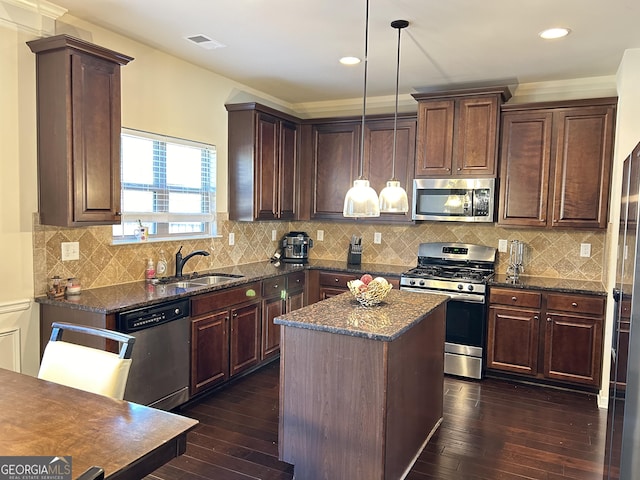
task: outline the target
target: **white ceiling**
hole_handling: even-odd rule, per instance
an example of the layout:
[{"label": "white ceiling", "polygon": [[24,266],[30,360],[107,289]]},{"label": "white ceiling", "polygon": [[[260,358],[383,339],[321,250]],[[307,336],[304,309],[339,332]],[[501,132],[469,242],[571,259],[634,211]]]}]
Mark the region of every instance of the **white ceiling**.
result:
[{"label": "white ceiling", "polygon": [[[386,96],[395,94],[397,31],[389,25],[395,19],[407,19],[411,24],[402,33],[400,93],[405,94],[448,86],[473,86],[487,84],[517,84],[615,75],[625,49],[640,48],[640,0],[370,0],[368,75],[368,96]],[[199,65],[292,104],[363,97],[363,66],[344,67],[337,60],[346,54],[363,57],[364,49],[366,0],[52,0],[70,14]],[[538,32],[552,26],[568,26],[573,32],[564,39],[545,41],[538,37]],[[227,47],[207,50],[186,41],[183,37],[204,34]]]}]

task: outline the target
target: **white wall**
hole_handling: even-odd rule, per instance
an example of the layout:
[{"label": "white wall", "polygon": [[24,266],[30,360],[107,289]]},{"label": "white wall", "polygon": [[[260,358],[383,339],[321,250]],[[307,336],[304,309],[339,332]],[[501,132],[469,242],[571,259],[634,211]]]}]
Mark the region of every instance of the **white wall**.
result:
[{"label": "white wall", "polygon": [[611,295],[615,282],[618,235],[618,226],[620,215],[620,205],[618,199],[620,198],[622,178],[622,168],[624,160],[640,140],[640,49],[630,49],[625,52],[617,73],[617,81],[618,103],[613,167],[612,172],[612,182],[607,245],[608,249],[608,267],[606,282],[606,286],[609,293],[607,305],[607,319],[604,338],[604,349],[602,387],[599,397],[599,404],[602,408],[606,408],[608,401],[608,389],[611,363],[610,350],[613,331],[614,309],[615,304]]}]

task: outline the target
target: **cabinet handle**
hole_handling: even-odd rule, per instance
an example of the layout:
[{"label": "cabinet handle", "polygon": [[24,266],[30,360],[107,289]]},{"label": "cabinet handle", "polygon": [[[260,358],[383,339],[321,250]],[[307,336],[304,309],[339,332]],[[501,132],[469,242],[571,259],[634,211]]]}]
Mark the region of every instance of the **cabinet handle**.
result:
[{"label": "cabinet handle", "polygon": [[577,306],[578,308],[578,304],[575,302],[573,302],[572,305],[572,307],[576,308]]},{"label": "cabinet handle", "polygon": [[445,170],[448,171],[452,170],[451,169],[447,167]]},{"label": "cabinet handle", "polygon": [[457,171],[461,171],[462,169],[463,168],[459,167],[458,166]]},{"label": "cabinet handle", "polygon": [[517,301],[517,297],[515,296],[514,296],[510,299],[515,302]]},{"label": "cabinet handle", "polygon": [[336,278],[333,280],[337,283],[340,281],[338,280],[340,279]]},{"label": "cabinet handle", "polygon": [[547,317],[547,322],[550,323],[551,323],[552,320],[551,317]]},{"label": "cabinet handle", "polygon": [[235,312],[232,316],[234,317],[232,318],[235,318],[239,315],[236,313]]},{"label": "cabinet handle", "polygon": [[532,318],[537,321],[539,320],[539,316],[537,315],[536,315]]},{"label": "cabinet handle", "polygon": [[272,287],[275,289],[277,289],[279,287],[278,284],[276,284]]}]

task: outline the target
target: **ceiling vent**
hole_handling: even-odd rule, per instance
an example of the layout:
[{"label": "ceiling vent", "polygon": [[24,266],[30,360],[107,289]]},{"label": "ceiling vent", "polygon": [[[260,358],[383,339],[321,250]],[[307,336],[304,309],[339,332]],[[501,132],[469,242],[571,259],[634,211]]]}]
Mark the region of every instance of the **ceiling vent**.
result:
[{"label": "ceiling vent", "polygon": [[185,37],[185,39],[205,49],[209,50],[226,47],[226,45],[216,41],[207,36],[203,34],[194,35]]}]

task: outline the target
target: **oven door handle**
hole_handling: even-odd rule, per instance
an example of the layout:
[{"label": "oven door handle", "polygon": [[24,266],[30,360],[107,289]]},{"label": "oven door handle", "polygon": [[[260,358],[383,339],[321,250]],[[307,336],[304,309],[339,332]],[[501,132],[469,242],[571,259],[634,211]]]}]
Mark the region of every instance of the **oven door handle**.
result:
[{"label": "oven door handle", "polygon": [[450,299],[465,302],[472,303],[485,304],[485,296],[476,294],[469,294],[461,292],[457,292],[434,290],[427,289],[421,288],[416,288],[401,286],[400,290],[405,291],[420,293],[428,293],[433,294],[444,295],[449,296]]}]

